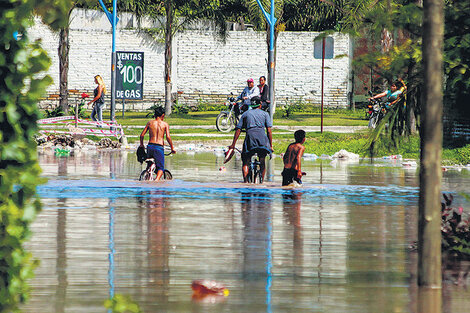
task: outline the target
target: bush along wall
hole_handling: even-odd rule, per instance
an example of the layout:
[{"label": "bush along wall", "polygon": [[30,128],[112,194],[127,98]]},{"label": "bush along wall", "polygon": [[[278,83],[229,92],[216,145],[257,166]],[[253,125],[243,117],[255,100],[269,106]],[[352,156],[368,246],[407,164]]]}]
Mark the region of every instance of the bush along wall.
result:
[{"label": "bush along wall", "polygon": [[37,160],[36,146],[33,140],[36,130],[36,121],[38,117],[37,102],[45,93],[46,87],[53,81],[49,76],[38,78],[38,74],[48,69],[50,60],[38,42],[30,43],[26,31],[34,9],[36,13],[43,14],[43,18],[53,27],[58,27],[57,23],[69,8],[66,1],[45,0],[40,2],[33,0],[14,1],[2,1],[2,10],[0,10],[0,312],[17,312],[19,305],[28,299],[27,279],[32,277],[36,262],[29,253],[24,250],[23,245],[30,235],[29,226],[40,208],[39,200],[36,195],[36,185],[41,182],[39,177],[40,169]]}]

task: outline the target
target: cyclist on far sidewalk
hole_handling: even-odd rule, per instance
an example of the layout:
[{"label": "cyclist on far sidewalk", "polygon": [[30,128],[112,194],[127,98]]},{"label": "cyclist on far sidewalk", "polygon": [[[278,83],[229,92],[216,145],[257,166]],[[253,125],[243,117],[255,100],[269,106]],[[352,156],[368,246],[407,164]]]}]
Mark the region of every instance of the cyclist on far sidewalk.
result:
[{"label": "cyclist on far sidewalk", "polygon": [[257,153],[260,163],[260,169],[261,170],[263,182],[266,170],[265,163],[265,159],[267,155],[272,153],[272,122],[269,114],[261,109],[261,103],[259,98],[256,100],[252,99],[251,107],[252,109],[243,113],[237,125],[232,144],[228,147],[233,150],[237,141],[242,129],[246,129],[246,136],[243,144],[242,155],[242,171],[244,182],[247,184],[248,180],[249,164],[253,155]]},{"label": "cyclist on far sidewalk", "polygon": [[169,127],[168,123],[164,122],[165,113],[163,107],[157,107],[154,111],[154,115],[155,119],[148,122],[140,136],[140,147],[144,147],[144,139],[145,135],[149,130],[149,142],[147,146],[147,158],[154,158],[156,167],[157,175],[155,180],[158,181],[162,177],[164,169],[164,138],[166,135],[166,139],[169,144],[171,149],[171,153],[176,153],[171,138],[169,131]]}]

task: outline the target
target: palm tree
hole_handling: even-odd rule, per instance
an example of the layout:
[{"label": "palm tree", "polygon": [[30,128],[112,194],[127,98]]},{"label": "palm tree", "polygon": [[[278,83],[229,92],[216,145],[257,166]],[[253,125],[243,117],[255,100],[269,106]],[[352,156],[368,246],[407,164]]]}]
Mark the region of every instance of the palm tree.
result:
[{"label": "palm tree", "polygon": [[208,19],[213,20],[220,31],[220,34],[225,35],[225,22],[222,17],[221,11],[217,10],[219,6],[219,1],[215,0],[125,0],[121,6],[125,9],[131,11],[136,14],[139,19],[145,15],[160,21],[160,25],[165,25],[163,29],[159,29],[153,34],[163,35],[165,43],[165,61],[164,72],[165,94],[165,114],[170,116],[172,109],[172,105],[173,101],[171,92],[172,88],[172,43],[174,35],[179,31],[191,23],[201,19]]}]

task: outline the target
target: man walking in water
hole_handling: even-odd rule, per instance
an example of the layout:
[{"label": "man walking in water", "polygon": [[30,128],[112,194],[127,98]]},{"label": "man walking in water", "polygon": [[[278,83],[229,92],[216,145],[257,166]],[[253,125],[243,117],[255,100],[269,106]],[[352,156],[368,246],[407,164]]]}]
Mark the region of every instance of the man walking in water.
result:
[{"label": "man walking in water", "polygon": [[266,171],[265,162],[266,155],[272,153],[272,122],[269,114],[259,108],[262,106],[259,100],[253,100],[251,106],[252,110],[249,110],[242,114],[236,128],[232,144],[229,146],[229,150],[234,148],[242,129],[246,129],[246,136],[243,144],[242,155],[242,171],[244,182],[247,183],[248,179],[249,165],[251,158],[254,154],[258,155],[260,163],[260,169],[262,173],[262,178],[263,182]]},{"label": "man walking in water", "polygon": [[163,174],[164,168],[164,138],[166,135],[166,139],[169,144],[171,149],[171,153],[176,153],[171,138],[169,131],[169,127],[168,123],[164,122],[165,113],[163,107],[157,107],[154,111],[154,115],[155,119],[148,122],[140,136],[140,146],[144,148],[144,139],[145,135],[149,130],[149,142],[147,146],[147,158],[155,158],[156,170],[157,172],[156,181],[160,180]]}]

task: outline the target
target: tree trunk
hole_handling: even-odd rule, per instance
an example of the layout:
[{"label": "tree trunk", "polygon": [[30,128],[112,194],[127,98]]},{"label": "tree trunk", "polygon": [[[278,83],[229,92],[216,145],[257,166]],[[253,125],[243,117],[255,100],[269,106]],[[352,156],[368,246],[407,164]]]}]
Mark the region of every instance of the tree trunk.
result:
[{"label": "tree trunk", "polygon": [[416,63],[412,61],[408,67],[408,79],[406,101],[406,132],[409,134],[416,134],[417,130],[416,117],[416,112],[418,108],[418,104],[419,90],[418,85],[420,84],[415,81],[421,81],[416,79],[418,74],[417,69]]},{"label": "tree trunk", "polygon": [[442,133],[442,115],[443,107],[442,103],[443,97],[442,85],[443,75],[442,65],[443,35],[443,0],[425,0],[424,5],[423,41],[424,87],[424,99],[422,116],[420,170],[419,216],[418,227],[418,285],[428,287],[441,288],[442,281],[441,266],[441,208],[440,204]]},{"label": "tree trunk", "polygon": [[165,115],[170,115],[172,111],[172,94],[171,96],[172,88],[171,76],[172,56],[172,41],[173,37],[172,30],[174,15],[174,9],[172,0],[167,0],[165,3],[166,18],[165,33],[165,67],[164,71],[165,87]]},{"label": "tree trunk", "polygon": [[68,80],[69,58],[70,43],[69,40],[69,28],[68,26],[60,30],[59,39],[58,55],[59,59],[59,104],[63,112],[67,114],[69,105],[68,104]]}]

